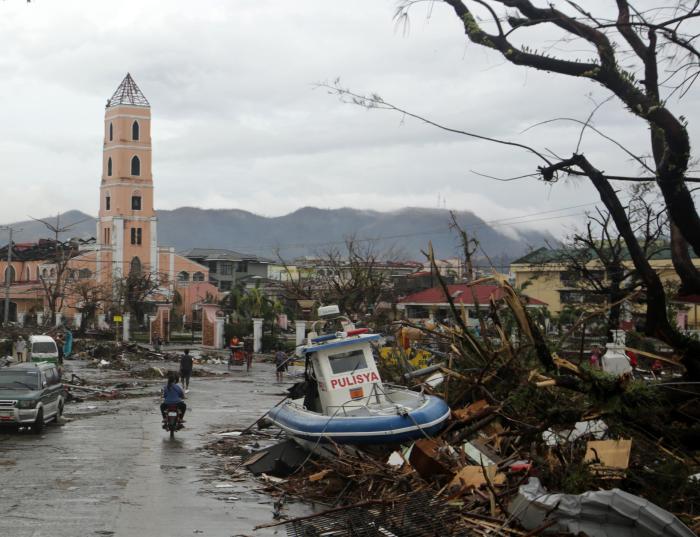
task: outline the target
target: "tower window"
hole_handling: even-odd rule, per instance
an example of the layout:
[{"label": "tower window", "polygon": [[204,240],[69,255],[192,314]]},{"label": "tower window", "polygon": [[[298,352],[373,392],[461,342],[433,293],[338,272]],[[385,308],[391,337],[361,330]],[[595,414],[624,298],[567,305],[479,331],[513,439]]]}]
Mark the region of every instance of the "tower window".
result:
[{"label": "tower window", "polygon": [[141,196],[136,195],[131,197],[131,206],[132,210],[141,210],[142,206],[141,201]]},{"label": "tower window", "polygon": [[112,176],[112,161],[111,157],[108,158],[107,169],[107,174],[108,176]]},{"label": "tower window", "polygon": [[141,262],[138,256],[136,256],[131,260],[130,267],[130,276],[132,276],[137,277],[141,275],[142,271],[142,269]]},{"label": "tower window", "polygon": [[134,176],[139,176],[140,174],[140,160],[138,156],[134,156],[131,160],[131,175]]},{"label": "tower window", "polygon": [[16,275],[14,267],[10,265],[5,270],[5,274],[4,279],[5,283],[14,283],[16,278]]},{"label": "tower window", "polygon": [[131,244],[134,245],[141,245],[142,243],[142,229],[140,228],[131,228]]},{"label": "tower window", "polygon": [[132,139],[138,142],[140,133],[140,129],[139,125],[137,121],[134,121],[132,125]]},{"label": "tower window", "polygon": [[110,121],[109,128],[109,141],[113,141],[113,125]]},{"label": "tower window", "polygon": [[110,196],[106,196],[105,201],[105,208],[108,212],[111,208],[111,198]]}]

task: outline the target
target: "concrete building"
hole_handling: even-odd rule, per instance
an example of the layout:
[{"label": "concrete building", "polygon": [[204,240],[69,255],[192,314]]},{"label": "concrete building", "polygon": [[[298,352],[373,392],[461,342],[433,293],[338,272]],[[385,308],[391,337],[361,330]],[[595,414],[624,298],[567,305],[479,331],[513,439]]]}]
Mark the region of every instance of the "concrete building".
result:
[{"label": "concrete building", "polygon": [[[224,249],[194,248],[183,254],[185,257],[207,268],[209,272],[209,281],[216,286],[219,290],[224,292],[229,291],[239,283],[250,282],[252,278],[266,279],[270,277],[269,269],[273,261],[250,254],[246,254],[230,250]],[[178,273],[177,278],[182,281],[187,281],[188,273]]]},{"label": "concrete building", "polygon": [[[512,262],[510,269],[514,275],[516,288],[525,289],[528,295],[541,301],[546,302],[551,313],[559,315],[566,306],[578,306],[607,300],[603,295],[590,293],[582,282],[581,275],[573,273],[561,250],[542,247]],[[663,281],[669,283],[680,283],[672,263],[670,249],[658,248],[649,261],[652,267]],[[700,329],[700,320],[698,316],[698,309],[692,297],[684,298],[670,297],[681,310],[677,319],[679,327],[683,329],[696,330]],[[604,268],[598,259],[593,259],[585,265],[587,270],[598,273],[603,283],[607,277]],[[637,313],[643,313],[644,304],[635,304],[630,307]],[[624,260],[624,264],[629,270],[633,269],[632,260]],[[693,264],[700,269],[700,259],[694,257]]]}]

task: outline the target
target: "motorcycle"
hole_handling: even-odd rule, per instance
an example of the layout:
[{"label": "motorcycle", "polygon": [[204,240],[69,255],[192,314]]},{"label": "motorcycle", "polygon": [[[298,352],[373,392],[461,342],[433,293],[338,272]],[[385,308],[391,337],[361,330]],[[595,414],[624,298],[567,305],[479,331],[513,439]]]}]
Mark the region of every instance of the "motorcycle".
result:
[{"label": "motorcycle", "polygon": [[173,404],[169,404],[166,408],[166,419],[162,427],[170,433],[170,438],[174,438],[175,431],[179,430],[183,428],[182,419],[182,415],[180,410],[177,405]]}]

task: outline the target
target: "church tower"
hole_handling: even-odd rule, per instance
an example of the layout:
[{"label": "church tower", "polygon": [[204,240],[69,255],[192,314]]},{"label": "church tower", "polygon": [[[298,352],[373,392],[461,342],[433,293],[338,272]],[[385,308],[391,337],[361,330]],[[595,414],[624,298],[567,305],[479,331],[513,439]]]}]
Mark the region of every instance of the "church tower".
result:
[{"label": "church tower", "polygon": [[100,193],[100,204],[97,233],[102,262],[111,263],[111,276],[115,279],[129,275],[132,271],[158,273],[157,221],[153,205],[153,193],[151,139],[151,117],[150,104],[128,72],[125,77],[106,105],[104,127],[103,166]]}]

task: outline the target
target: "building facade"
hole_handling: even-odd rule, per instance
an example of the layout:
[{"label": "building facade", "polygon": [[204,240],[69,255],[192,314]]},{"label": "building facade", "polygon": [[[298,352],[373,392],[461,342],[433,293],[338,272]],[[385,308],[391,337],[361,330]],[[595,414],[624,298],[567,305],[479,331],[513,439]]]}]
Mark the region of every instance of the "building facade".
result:
[{"label": "building facade", "polygon": [[[512,262],[510,269],[515,278],[515,287],[526,291],[528,295],[547,303],[550,312],[557,316],[568,307],[605,303],[607,299],[604,295],[592,293],[583,282],[580,274],[574,273],[561,250],[542,247]],[[660,247],[649,260],[650,265],[657,273],[662,281],[670,286],[680,283],[672,262],[670,249]],[[671,297],[671,302],[677,304],[679,309],[677,323],[681,329],[696,330],[700,329],[700,319],[698,315],[698,309],[694,303]],[[602,282],[608,280],[605,270],[600,261],[593,259],[586,264],[586,270]],[[642,314],[645,310],[643,304],[628,305],[630,312]],[[623,264],[630,272],[633,268],[632,260],[624,260]],[[694,257],[693,264],[700,269],[700,259]]]}]

